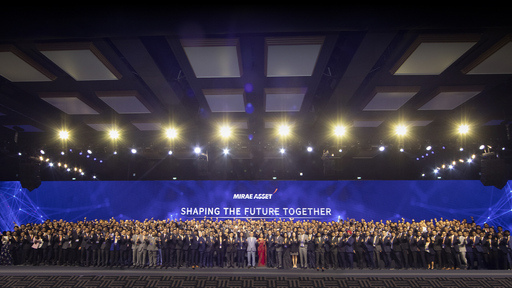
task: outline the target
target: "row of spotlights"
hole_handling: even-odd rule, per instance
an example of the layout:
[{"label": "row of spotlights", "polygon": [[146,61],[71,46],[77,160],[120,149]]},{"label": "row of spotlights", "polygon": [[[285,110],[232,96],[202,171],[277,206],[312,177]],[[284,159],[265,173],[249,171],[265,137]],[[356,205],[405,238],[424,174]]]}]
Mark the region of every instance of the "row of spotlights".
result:
[{"label": "row of spotlights", "polygon": [[[232,128],[229,126],[223,126],[219,128],[219,133],[222,138],[229,138],[232,134]],[[291,129],[289,125],[284,125],[284,124],[277,127],[277,131],[280,136],[287,136],[291,133]],[[344,136],[346,132],[347,128],[339,125],[333,128],[333,134],[338,137]],[[165,129],[165,134],[169,139],[173,139],[177,137],[178,133],[177,129],[173,128]],[[407,127],[403,125],[398,125],[395,131],[397,135],[401,136],[405,136],[408,131]],[[120,131],[113,129],[108,132],[110,139],[118,139],[120,136]],[[61,130],[59,133],[59,138],[63,140],[69,139],[70,135],[69,131]],[[469,126],[465,124],[459,126],[458,130],[460,134],[467,134],[469,131]]]}]

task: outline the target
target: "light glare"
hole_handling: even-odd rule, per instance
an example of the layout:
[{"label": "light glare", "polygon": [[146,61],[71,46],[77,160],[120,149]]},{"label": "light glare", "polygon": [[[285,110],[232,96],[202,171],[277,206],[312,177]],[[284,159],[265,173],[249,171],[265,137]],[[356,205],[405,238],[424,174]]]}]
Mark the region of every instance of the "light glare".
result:
[{"label": "light glare", "polygon": [[461,125],[460,125],[458,130],[460,134],[465,134],[469,132],[469,126],[465,124]]},{"label": "light glare", "polygon": [[176,138],[177,136],[177,130],[173,128],[169,128],[167,129],[166,130],[166,134],[167,138],[172,139]]},{"label": "light glare", "polygon": [[67,131],[62,130],[60,131],[59,132],[59,138],[63,140],[67,140],[69,137],[69,132]]},{"label": "light glare", "polygon": [[402,136],[406,135],[407,131],[407,128],[405,126],[401,125],[400,125],[396,127],[396,134],[400,136]]},{"label": "light glare", "polygon": [[336,126],[334,129],[334,134],[339,137],[344,135],[346,131],[346,128],[343,126]]},{"label": "light glare", "polygon": [[109,135],[111,139],[115,139],[119,138],[119,132],[116,130],[110,130],[109,133]]}]

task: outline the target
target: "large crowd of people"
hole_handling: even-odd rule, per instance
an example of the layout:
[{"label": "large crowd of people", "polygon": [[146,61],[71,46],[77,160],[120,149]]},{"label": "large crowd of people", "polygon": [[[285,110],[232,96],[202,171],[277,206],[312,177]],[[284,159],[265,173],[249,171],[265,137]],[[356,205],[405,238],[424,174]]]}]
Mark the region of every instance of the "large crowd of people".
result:
[{"label": "large crowd of people", "polygon": [[14,226],[13,231],[3,231],[1,246],[0,265],[46,265],[96,267],[120,267],[174,269],[187,268],[196,269],[217,267],[229,269],[236,268],[314,269],[320,271],[327,269],[510,269],[512,254],[509,231],[487,225],[477,225],[474,221],[437,219],[417,221],[371,221],[348,219],[329,222],[310,220],[303,221],[291,219],[233,219],[223,220],[215,219],[163,220],[147,219],[143,221],[133,220],[85,220],[70,222],[59,220],[47,221],[38,224],[30,223]]}]

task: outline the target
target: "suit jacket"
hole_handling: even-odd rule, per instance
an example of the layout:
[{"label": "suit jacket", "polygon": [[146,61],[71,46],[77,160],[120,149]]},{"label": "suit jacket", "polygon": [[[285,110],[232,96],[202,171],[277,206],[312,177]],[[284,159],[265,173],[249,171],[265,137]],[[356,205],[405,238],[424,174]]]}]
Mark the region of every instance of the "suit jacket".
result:
[{"label": "suit jacket", "polygon": [[198,251],[200,252],[204,252],[206,249],[206,239],[204,237],[200,236],[197,241],[198,243]]},{"label": "suit jacket", "polygon": [[175,245],[175,249],[178,250],[183,250],[184,245],[185,243],[185,239],[184,241],[185,237],[182,235],[177,235],[176,238]]},{"label": "suit jacket", "polygon": [[275,242],[276,244],[276,251],[281,252],[279,251],[283,251],[284,238],[281,236],[277,236],[277,238]]},{"label": "suit jacket", "polygon": [[324,237],[322,236],[320,237],[316,237],[315,240],[315,252],[324,252],[324,245],[326,241]]},{"label": "suit jacket", "polygon": [[132,234],[131,240],[131,244],[132,250],[137,250],[139,245],[140,245],[139,235],[135,234],[133,236]]},{"label": "suit jacket", "polygon": [[364,246],[365,250],[369,252],[373,252],[374,250],[373,237],[367,237],[365,240],[365,244]]},{"label": "suit jacket", "polygon": [[466,238],[462,236],[459,236],[455,238],[457,238],[457,243],[456,241],[457,248],[455,250],[458,252],[465,253],[466,251]]},{"label": "suit jacket", "polygon": [[276,238],[276,237],[272,235],[269,235],[269,237],[267,237],[267,249],[270,250],[274,250],[276,247],[276,242],[275,244]]},{"label": "suit jacket", "polygon": [[345,253],[354,253],[354,244],[356,240],[355,237],[351,236],[347,238],[345,242]]},{"label": "suit jacket", "polygon": [[444,241],[442,236],[440,235],[436,235],[434,239],[434,245],[433,247],[436,252],[439,252],[443,250],[443,243]]},{"label": "suit jacket", "polygon": [[365,248],[364,247],[364,237],[360,236],[358,237],[354,237],[355,240],[354,245],[354,250],[357,252],[363,252]]},{"label": "suit jacket", "polygon": [[191,241],[190,249],[194,250],[198,250],[199,248],[199,236],[192,236]]},{"label": "suit jacket", "polygon": [[409,248],[411,252],[419,252],[420,250],[418,245],[418,241],[416,237],[414,236],[409,236]]},{"label": "suit jacket", "polygon": [[206,246],[205,251],[208,252],[212,252],[214,249],[214,247],[216,240],[214,237],[206,237],[205,246]]},{"label": "suit jacket", "polygon": [[338,243],[340,242],[339,239],[341,238],[334,236],[333,236],[330,241],[330,251],[333,253],[337,253],[338,251]]},{"label": "suit jacket", "polygon": [[330,246],[331,248],[330,243],[331,239],[327,236],[322,236],[324,242],[323,247],[325,252],[330,252]]},{"label": "suit jacket", "polygon": [[257,250],[257,246],[256,248],[257,243],[257,239],[254,237],[248,237],[246,241],[247,241],[247,252],[256,252]]},{"label": "suit jacket", "polygon": [[391,237],[389,236],[385,236],[382,240],[382,248],[385,253],[390,253],[392,252],[391,245]]},{"label": "suit jacket", "polygon": [[482,240],[478,235],[475,239],[474,244],[475,248],[474,249],[474,253],[475,251],[480,253],[484,253],[483,241]]},{"label": "suit jacket", "polygon": [[372,237],[373,244],[374,248],[374,250],[378,252],[382,252],[382,238],[380,236],[376,236],[374,240],[373,238],[375,237]]},{"label": "suit jacket", "polygon": [[235,252],[236,250],[236,239],[234,238],[227,238],[226,243],[226,252]]},{"label": "suit jacket", "polygon": [[393,238],[392,239],[392,244],[391,242],[392,248],[392,250],[395,252],[401,252],[402,250],[401,241],[399,237],[395,237]]}]

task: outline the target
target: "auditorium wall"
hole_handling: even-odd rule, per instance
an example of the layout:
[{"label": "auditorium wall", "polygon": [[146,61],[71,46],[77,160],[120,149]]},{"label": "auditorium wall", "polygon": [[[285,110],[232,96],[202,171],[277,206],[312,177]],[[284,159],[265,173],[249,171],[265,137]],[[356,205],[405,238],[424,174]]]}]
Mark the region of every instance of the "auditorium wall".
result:
[{"label": "auditorium wall", "polygon": [[201,219],[205,217],[215,219],[242,219],[251,218],[335,221],[349,218],[379,221],[384,220],[396,221],[403,218],[407,221],[436,218],[469,220],[472,215],[478,224],[486,223],[511,229],[512,223],[512,180],[502,189],[484,185],[479,181],[435,181],[431,180],[417,181],[271,181],[53,181],[44,182],[32,192],[20,187],[19,182],[0,182],[0,200],[2,204],[0,223],[2,230],[12,229],[13,223],[41,222],[47,219],[62,219],[68,221],[103,219],[133,219],[142,221],[146,219]]}]

